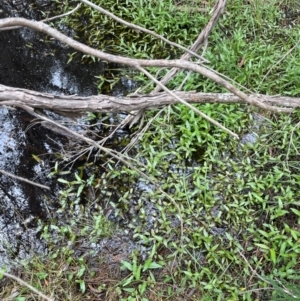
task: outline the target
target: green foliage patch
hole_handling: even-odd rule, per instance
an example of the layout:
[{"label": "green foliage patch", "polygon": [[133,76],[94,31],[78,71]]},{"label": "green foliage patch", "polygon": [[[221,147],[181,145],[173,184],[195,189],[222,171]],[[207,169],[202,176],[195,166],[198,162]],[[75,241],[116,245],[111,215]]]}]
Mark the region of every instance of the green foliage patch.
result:
[{"label": "green foliage patch", "polygon": [[[67,185],[61,192],[61,205],[63,209],[78,212],[83,197],[89,209],[97,204],[99,210],[78,214],[68,222],[52,223],[42,228],[42,236],[52,248],[49,255],[64,259],[69,264],[66,274],[70,285],[76,283],[74,290],[82,300],[88,299],[87,284],[95,284],[92,279],[97,279],[97,296],[109,300],[241,300],[280,300],[299,294],[300,230],[299,174],[299,113],[276,115],[243,105],[205,104],[196,107],[241,136],[240,142],[235,140],[182,105],[178,105],[146,113],[146,121],[157,116],[129,153],[136,161],[135,166],[156,180],[159,187],[176,201],[178,208],[158,189],[131,169],[112,160],[105,164],[106,172],[100,177],[98,168],[91,172],[91,166],[83,165],[84,172],[73,175],[68,179],[57,169],[52,173]],[[296,1],[243,1],[229,1],[223,16],[211,34],[205,57],[210,61],[210,66],[241,84],[244,88],[261,93],[299,96],[299,47],[288,53],[298,42],[299,27],[295,17],[293,25],[287,21],[284,8],[295,11]],[[151,37],[128,30],[84,5],[75,15],[67,19],[68,26],[76,28],[90,45],[110,52],[143,58],[180,56],[181,52],[167,46]],[[94,1],[128,21],[141,25],[186,46],[190,45],[209,18],[209,14],[192,13],[188,10],[179,10],[174,1]],[[80,240],[96,243],[119,232],[128,233],[137,248],[119,261],[119,273],[104,277],[100,272],[90,272],[90,262],[76,253],[76,245]],[[222,88],[199,75],[190,75],[183,89],[210,92],[225,92]],[[186,74],[181,71],[168,86],[175,88],[179,86]],[[34,266],[43,278],[48,263]],[[104,257],[96,263],[105,270],[110,262]],[[60,3],[66,11],[75,5],[71,0]],[[187,5],[200,5],[202,1],[186,1]],[[94,191],[94,198],[88,199],[86,191]],[[142,76],[134,74],[141,83],[146,81]],[[152,67],[153,74],[158,70]]]}]

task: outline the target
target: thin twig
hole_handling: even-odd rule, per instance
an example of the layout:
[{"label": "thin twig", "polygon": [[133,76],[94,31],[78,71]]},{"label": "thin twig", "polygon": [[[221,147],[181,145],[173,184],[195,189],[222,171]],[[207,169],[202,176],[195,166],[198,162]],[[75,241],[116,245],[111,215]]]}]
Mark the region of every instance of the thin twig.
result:
[{"label": "thin twig", "polygon": [[0,169],[0,172],[8,176],[16,179],[27,183],[44,189],[50,190],[50,187],[48,186],[43,185],[29,180],[25,178],[17,176],[13,174],[6,171]]},{"label": "thin twig", "polygon": [[[39,21],[42,22],[47,22],[67,16],[74,13],[74,12],[80,8],[81,4],[80,2],[74,9],[70,11],[60,15],[56,16],[55,16],[41,20]],[[11,30],[19,29],[23,27],[21,26],[12,26],[10,27],[0,28],[0,31]]]},{"label": "thin twig", "polygon": [[286,58],[297,46],[298,48],[298,46],[300,42],[300,39],[286,54],[281,57],[281,59],[280,59],[274,64],[273,65],[268,71],[261,81],[257,89],[259,89],[261,85],[265,79],[270,73],[274,68],[276,66]]},{"label": "thin twig", "polygon": [[129,162],[130,161],[137,163],[142,165],[136,160],[116,151],[107,148],[102,146],[95,141],[83,135],[73,131],[57,122],[50,119],[44,116],[37,114],[32,108],[22,104],[17,104],[15,105],[25,110],[30,114],[47,122],[51,123],[76,137],[84,141],[88,144],[93,146],[103,151],[112,157],[120,161],[139,174],[142,178],[146,179],[150,183],[154,185],[157,190],[173,203],[173,204],[178,210],[178,215],[180,220],[181,228],[181,235],[180,237],[182,243],[183,241],[183,220],[181,210],[179,206],[176,202],[171,196],[161,189],[157,181],[146,174]]},{"label": "thin twig", "polygon": [[[124,153],[128,153],[132,148],[137,141],[140,140],[145,133],[148,129],[153,121],[164,111],[166,107],[164,107],[151,118],[143,128],[139,131],[134,133],[134,137],[131,139],[130,143],[126,145],[126,146],[123,150]],[[122,124],[123,123],[119,124],[122,125]]]},{"label": "thin twig", "polygon": [[[193,45],[189,48],[191,51],[198,52],[202,45],[204,45],[204,50],[206,49],[207,45],[208,37],[212,30],[214,26],[215,25],[222,14],[227,1],[228,0],[218,0],[216,4],[213,9],[213,14],[211,18],[207,24],[202,30]],[[165,85],[171,80],[178,71],[181,68],[173,68],[161,79],[161,83]],[[189,60],[192,56],[187,52],[181,56],[181,59],[185,60]],[[155,93],[160,92],[161,88],[158,84],[153,91],[151,93]]]},{"label": "thin twig", "polygon": [[179,48],[183,50],[191,55],[196,57],[202,61],[208,63],[208,60],[204,59],[204,58],[193,51],[188,49],[181,45],[171,41],[156,33],[142,27],[126,21],[118,17],[112,13],[111,13],[87,0],[79,0],[82,2],[97,10],[113,19],[122,24],[128,27],[138,31],[142,31],[143,32],[151,35],[159,39],[160,39],[168,44]]},{"label": "thin twig", "polygon": [[268,284],[272,284],[266,280],[257,273],[256,270],[254,270],[244,255],[241,251],[237,249],[238,252],[242,258],[243,258],[247,265],[249,267],[253,274],[255,274],[258,278],[264,282],[267,282]]},{"label": "thin twig", "polygon": [[81,7],[81,3],[79,3],[74,9],[66,13],[56,16],[55,16],[41,20],[43,22],[47,22],[51,21],[67,16],[72,14]]},{"label": "thin twig", "polygon": [[190,104],[181,98],[171,91],[159,81],[152,76],[152,75],[143,68],[142,67],[138,67],[137,69],[144,73],[146,76],[158,85],[165,91],[174,98],[178,100],[178,101],[186,106],[190,109],[192,110],[211,123],[215,125],[224,131],[228,133],[232,136],[237,139],[239,139],[239,136],[235,133],[225,127],[215,120],[211,118]]},{"label": "thin twig", "polygon": [[30,289],[32,291],[37,294],[44,299],[48,301],[53,301],[55,300],[45,295],[29,284],[18,277],[6,272],[1,272],[0,270],[0,274],[1,274],[20,283],[21,285],[26,287]]},{"label": "thin twig", "polygon": [[[264,282],[270,284],[268,285],[272,285],[272,283],[266,279],[265,279],[256,272],[256,270],[254,270],[242,252],[239,251],[241,250],[237,250],[240,255],[244,260],[250,269],[251,269],[252,273],[256,275],[256,277],[257,277]],[[282,290],[287,294],[293,297],[294,298],[296,298],[296,296],[286,288],[284,287],[282,283],[281,283],[277,280],[282,286],[283,287]]]},{"label": "thin twig", "polygon": [[264,288],[259,288],[251,289],[244,291],[238,293],[241,295],[248,293],[257,292],[265,290],[274,290],[274,288],[272,287],[266,287]]}]

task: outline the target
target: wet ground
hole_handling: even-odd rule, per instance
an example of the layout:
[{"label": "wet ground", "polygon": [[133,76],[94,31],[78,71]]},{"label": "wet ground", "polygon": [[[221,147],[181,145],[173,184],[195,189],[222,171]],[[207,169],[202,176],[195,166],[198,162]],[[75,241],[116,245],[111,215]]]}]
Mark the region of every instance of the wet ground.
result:
[{"label": "wet ground", "polygon": [[[47,219],[47,210],[56,206],[58,185],[47,177],[53,165],[53,154],[60,151],[62,146],[67,142],[66,137],[58,134],[33,121],[33,117],[21,110],[12,108],[0,107],[0,169],[25,178],[52,187],[50,192],[7,176],[0,173],[0,266],[8,264],[11,259],[18,258],[23,258],[31,252],[43,251],[44,245],[36,238],[35,225],[38,218]],[[46,37],[27,29],[17,29],[9,31],[0,31],[0,84],[16,87],[57,94],[68,94],[88,95],[97,94],[96,80],[95,76],[104,75],[106,68],[106,63],[93,63],[86,67],[77,59],[68,64],[68,54],[71,50],[54,41],[43,42]],[[1,1],[0,5],[1,17],[18,16],[36,19],[41,17],[36,6],[45,9],[45,5],[49,5],[50,1]]]},{"label": "wet ground", "polygon": [[[59,183],[47,177],[52,170],[56,160],[54,154],[60,152],[68,143],[67,137],[33,122],[33,117],[18,109],[0,107],[1,130],[0,135],[0,169],[51,187],[50,192],[0,174],[0,266],[4,264],[8,265],[10,260],[22,258],[38,252],[44,253],[46,247],[38,237],[36,227],[38,219],[46,221],[52,214],[58,206],[58,197]],[[78,58],[68,63],[68,54],[73,51],[54,41],[25,28],[16,30],[0,32],[0,84],[16,87],[57,94],[68,94],[88,95],[97,94],[96,80],[95,76],[106,76],[109,66],[105,63],[92,63],[87,66],[82,64]],[[135,185],[129,184],[133,191],[129,203],[124,205],[129,207],[125,215],[117,214],[118,206],[122,206],[118,200],[119,196],[108,191],[95,192],[95,200],[104,200],[98,203],[107,218],[119,226],[120,230],[113,237],[107,238],[92,245],[91,242],[81,241],[79,249],[92,249],[96,251],[106,250],[111,262],[119,262],[135,249],[139,249],[143,253],[143,245],[132,239],[132,228],[141,227],[146,232],[155,227],[158,214],[156,207],[147,196],[141,200],[140,195],[152,188],[140,182]],[[7,1],[0,3],[1,17],[14,16],[21,16],[40,20],[39,8],[51,9],[50,1]],[[127,90],[135,87],[134,83],[123,76],[119,84],[115,86],[112,94],[122,96]],[[257,134],[251,132],[242,142],[243,144],[256,142]],[[55,217],[65,221],[76,216],[75,211],[69,215],[61,213]],[[179,228],[179,220],[175,217],[171,222],[174,228]],[[221,234],[224,228],[210,229],[217,234]],[[147,218],[138,218],[142,207]],[[117,191],[122,195],[122,187],[117,187]],[[90,218],[90,214],[87,209],[85,218]],[[92,172],[102,173],[100,169]],[[53,113],[43,112],[49,114],[53,117]]]},{"label": "wet ground", "polygon": [[[26,258],[38,253],[44,254],[47,250],[47,246],[39,238],[41,234],[38,230],[38,221],[42,220],[46,223],[51,219],[66,221],[76,218],[78,210],[56,213],[56,209],[60,208],[58,191],[63,188],[56,178],[48,178],[57,160],[54,154],[65,152],[70,144],[69,137],[62,135],[36,122],[32,116],[19,109],[0,107],[1,130],[0,137],[0,169],[50,187],[50,191],[45,190],[9,177],[0,173],[0,267],[4,265],[9,266],[11,262]],[[83,96],[97,94],[96,76],[108,77],[117,66],[103,62],[83,64],[79,55],[69,63],[69,54],[75,52],[64,45],[25,28],[8,31],[0,31],[0,84],[43,92],[70,95],[75,94]],[[103,209],[105,215],[115,223],[125,225],[122,229],[109,238],[91,245],[86,242],[82,241],[78,250],[92,248],[96,251],[104,251],[112,256],[112,260],[118,262],[137,247],[130,237],[130,231],[125,229],[129,216],[125,218],[115,218],[114,209],[109,206],[110,202],[118,201],[118,196],[114,194],[107,195],[107,191],[103,191],[97,196],[106,200],[99,204]],[[0,17],[11,17],[15,16],[38,20],[43,19],[40,10],[50,11],[54,8],[51,1],[19,1],[9,0],[0,3]],[[136,87],[136,83],[125,77],[121,77],[119,82],[110,93],[116,96],[121,97]],[[50,117],[67,123],[76,124],[80,119],[75,120],[49,112],[42,112]],[[116,134],[117,143],[108,142],[110,147],[120,147],[119,142],[128,133],[122,129]],[[86,161],[81,161],[67,165],[73,175],[79,165],[84,165]],[[109,116],[110,124],[125,116]],[[79,213],[80,218],[91,218],[90,211],[86,210],[86,216]],[[72,130],[82,130],[81,126],[75,125]],[[101,170],[91,170],[91,173],[101,173]],[[76,140],[76,146],[81,143]],[[119,249],[124,250],[121,255]]]}]

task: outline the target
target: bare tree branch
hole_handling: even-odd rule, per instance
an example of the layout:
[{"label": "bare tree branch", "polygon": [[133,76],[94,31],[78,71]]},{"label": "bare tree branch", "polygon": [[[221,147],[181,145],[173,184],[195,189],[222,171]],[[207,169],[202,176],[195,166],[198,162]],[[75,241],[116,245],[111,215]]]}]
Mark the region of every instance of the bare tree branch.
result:
[{"label": "bare tree branch", "polygon": [[149,80],[150,79],[157,84],[172,97],[192,110],[211,123],[222,129],[224,131],[228,133],[234,137],[234,138],[239,139],[239,136],[235,133],[225,127],[218,122],[213,119],[196,108],[181,98],[173,92],[171,91],[165,86],[157,80],[149,73],[144,69],[142,68],[138,69],[148,76]]},{"label": "bare tree branch", "polygon": [[[24,105],[36,109],[44,109],[53,110],[59,112],[79,112],[83,113],[88,112],[127,112],[160,107],[167,105],[180,103],[177,99],[164,92],[148,95],[141,95],[137,94],[130,97],[121,98],[105,95],[97,95],[86,97],[82,97],[75,95],[55,95],[24,89],[16,88],[0,85],[0,105],[15,106]],[[189,103],[245,103],[245,101],[233,94],[229,93],[217,94],[219,93],[206,93],[171,91],[175,96]],[[290,111],[294,108],[300,107],[300,98],[296,98],[281,96],[257,95],[257,97],[261,98],[270,106],[276,105],[278,110],[283,107],[283,112]]]},{"label": "bare tree branch", "polygon": [[[41,22],[47,22],[52,21],[57,19],[62,18],[69,15],[74,13],[74,12],[80,8],[81,4],[80,2],[74,9],[70,11],[63,14],[48,18],[41,20]],[[13,27],[8,27],[0,29],[0,31],[10,30],[19,29],[23,27],[21,26],[11,26]]]},{"label": "bare tree branch", "polygon": [[264,99],[260,99],[257,95],[253,95],[249,96],[235,87],[218,75],[204,67],[185,60],[152,60],[134,59],[105,53],[87,46],[68,37],[44,23],[29,20],[22,18],[5,18],[0,20],[0,28],[4,28],[17,25],[27,27],[49,35],[77,50],[104,60],[120,64],[124,64],[138,69],[141,67],[174,67],[193,71],[201,74],[212,80],[225,88],[243,100],[250,105],[254,105],[262,109],[278,112],[290,112],[290,109],[273,107],[264,103]]}]

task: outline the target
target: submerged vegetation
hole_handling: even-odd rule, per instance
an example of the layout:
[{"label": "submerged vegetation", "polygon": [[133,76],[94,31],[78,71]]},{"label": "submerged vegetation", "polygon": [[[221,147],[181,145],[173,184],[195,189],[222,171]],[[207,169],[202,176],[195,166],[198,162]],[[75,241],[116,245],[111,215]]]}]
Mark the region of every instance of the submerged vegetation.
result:
[{"label": "submerged vegetation", "polygon": [[[300,300],[299,287],[300,249],[299,154],[300,138],[298,132],[299,111],[290,114],[273,114],[244,105],[207,104],[198,106],[200,110],[240,135],[241,141],[235,140],[182,105],[178,105],[148,112],[145,117],[147,127],[127,152],[135,161],[134,166],[156,181],[156,185],[131,169],[100,153],[96,164],[86,163],[78,167],[78,172],[73,175],[59,169],[57,164],[51,175],[66,186],[61,192],[60,208],[47,223],[40,222],[40,235],[48,247],[48,254],[44,257],[37,255],[29,262],[24,262],[20,277],[47,295],[62,300],[283,300]],[[229,1],[222,17],[210,36],[205,56],[210,62],[209,66],[231,78],[247,89],[258,93],[300,96],[297,1],[245,1]],[[191,45],[198,33],[209,20],[209,12],[215,1],[143,1],[98,1],[94,2],[128,21],[141,25],[187,47]],[[178,57],[183,52],[164,45],[153,38],[127,29],[88,7],[83,5],[75,14],[62,21],[84,33],[84,40],[92,46],[106,51],[139,58]],[[199,75],[190,75],[182,89],[210,92],[225,92],[220,87]],[[27,288],[19,288],[17,300],[37,300]],[[175,90],[187,75],[181,71],[168,86]],[[67,11],[74,5],[73,1],[58,1],[57,7]],[[6,286],[1,295],[2,299],[10,297],[12,287]],[[147,80],[138,73],[131,73],[140,84],[146,84]],[[203,7],[202,13],[191,8]],[[152,68],[153,75],[159,70]]]}]

